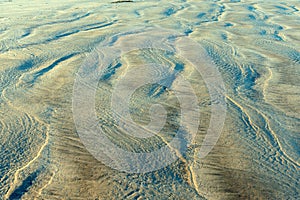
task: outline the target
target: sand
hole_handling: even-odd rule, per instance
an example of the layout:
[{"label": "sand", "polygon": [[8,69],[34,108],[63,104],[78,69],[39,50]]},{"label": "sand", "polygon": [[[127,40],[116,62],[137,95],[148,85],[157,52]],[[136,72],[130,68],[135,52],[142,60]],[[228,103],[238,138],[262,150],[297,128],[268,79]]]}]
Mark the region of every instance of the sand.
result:
[{"label": "sand", "polygon": [[[0,199],[295,199],[299,198],[299,171],[300,83],[299,79],[300,71],[299,2],[291,0],[285,1],[247,1],[231,0],[209,1],[184,0],[164,1],[140,1],[113,3],[107,0],[99,2],[73,0],[65,1],[36,1],[15,0],[0,2],[0,147]],[[161,50],[146,49],[127,52],[104,70],[95,90],[95,106],[96,116],[107,137],[119,147],[132,152],[150,152],[168,145],[179,128],[181,113],[181,105],[174,91],[189,91],[178,81],[181,75],[188,81],[198,99],[199,125],[195,137],[183,154],[176,151],[177,160],[156,170],[145,173],[130,173],[117,170],[95,158],[86,148],[74,121],[74,82],[83,64],[96,47],[108,45],[117,46],[121,43],[126,47],[129,33],[139,35],[133,30],[144,30],[147,26],[171,30],[201,46],[208,59],[204,62],[211,62],[221,74],[226,90],[223,94],[227,105],[227,112],[224,126],[216,144],[206,157],[200,158],[199,153],[210,123],[212,103],[205,79],[192,65],[185,60],[183,54],[169,54]],[[151,120],[149,110],[153,104],[161,104],[169,115],[165,118],[159,108],[156,112],[166,123],[155,137],[144,139],[132,136],[133,130],[116,122],[120,120],[111,109],[111,98],[114,89],[122,78],[132,70],[138,72],[136,80],[144,81],[148,75],[141,75],[146,62],[156,63],[152,70],[160,77],[174,77],[169,84],[170,90],[159,85],[147,84],[132,94],[129,105],[132,123],[146,126]],[[105,58],[112,54],[104,51],[101,58]],[[187,135],[191,128],[185,126]],[[160,33],[150,35],[160,37]],[[186,100],[192,94],[188,92]],[[191,48],[189,54],[194,54]]]}]

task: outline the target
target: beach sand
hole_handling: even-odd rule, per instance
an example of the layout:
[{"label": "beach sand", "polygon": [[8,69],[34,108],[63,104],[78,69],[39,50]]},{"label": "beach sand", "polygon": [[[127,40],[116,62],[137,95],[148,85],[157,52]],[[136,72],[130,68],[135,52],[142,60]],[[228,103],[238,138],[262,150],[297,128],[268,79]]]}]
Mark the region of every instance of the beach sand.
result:
[{"label": "beach sand", "polygon": [[[299,174],[300,80],[300,50],[299,1],[247,1],[231,0],[209,1],[184,0],[164,1],[139,1],[116,3],[107,0],[99,2],[73,0],[63,1],[36,1],[14,0],[0,2],[0,143],[1,147],[0,162],[0,199],[295,199],[299,198]],[[113,74],[109,69],[99,82],[95,99],[97,116],[108,137],[121,147],[131,151],[150,151],[169,142],[178,127],[178,118],[180,114],[180,106],[173,93],[163,90],[161,95],[155,96],[162,89],[158,85],[152,94],[144,94],[152,88],[147,85],[132,96],[132,118],[136,123],[147,124],[150,120],[148,112],[151,103],[161,103],[170,114],[162,134],[147,142],[126,136],[126,131],[116,125],[109,107],[111,95],[115,83],[137,64],[152,60],[166,66],[165,70],[156,69],[158,74],[169,72],[182,61],[185,67],[179,71],[191,84],[199,101],[200,117],[200,126],[193,143],[177,161],[156,171],[145,173],[126,173],[111,168],[93,157],[80,140],[74,123],[72,109],[73,87],[77,72],[86,58],[99,44],[113,39],[113,35],[151,26],[173,30],[201,45],[222,76],[226,89],[227,115],[221,136],[211,152],[204,159],[197,156],[209,125],[211,104],[208,90],[200,74],[178,56],[174,55],[168,57],[159,51],[146,50],[127,53],[113,64]],[[120,36],[119,41],[127,36]]]}]

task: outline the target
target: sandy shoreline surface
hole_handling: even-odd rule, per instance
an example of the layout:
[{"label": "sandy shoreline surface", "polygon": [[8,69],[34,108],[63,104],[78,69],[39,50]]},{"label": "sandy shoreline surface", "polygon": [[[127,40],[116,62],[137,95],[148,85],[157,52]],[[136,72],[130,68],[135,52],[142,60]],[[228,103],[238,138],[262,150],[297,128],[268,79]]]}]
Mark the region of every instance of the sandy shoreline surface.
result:
[{"label": "sandy shoreline surface", "polygon": [[[0,174],[0,199],[189,199],[300,199],[299,155],[300,103],[300,5],[299,1],[250,1],[228,0],[211,1],[205,0],[144,1],[140,0],[113,3],[109,1],[37,1],[14,0],[0,2]],[[181,105],[172,89],[186,91],[179,81],[180,75],[188,81],[199,101],[200,123],[197,133],[192,143],[178,160],[160,169],[146,173],[128,173],[115,170],[93,157],[84,145],[75,126],[72,103],[74,81],[82,64],[95,48],[109,41],[111,46],[122,44],[126,47],[126,34],[115,37],[121,33],[140,34],[133,31],[145,27],[157,27],[174,31],[202,46],[205,52],[221,75],[226,89],[225,97],[227,108],[227,114],[222,132],[212,151],[204,159],[197,156],[209,127],[212,104],[207,86],[203,78],[183,57],[157,49],[137,49],[120,56],[104,70],[95,91],[95,110],[99,124],[111,141],[118,146],[132,152],[150,152],[170,143],[180,123]],[[148,140],[128,136],[131,129],[118,125],[116,115],[110,108],[112,94],[118,82],[131,71],[137,71],[148,62],[156,64],[151,71],[158,76],[173,78],[167,80],[170,90],[160,85],[148,84],[136,90],[131,96],[129,106],[133,123],[145,125],[150,122],[149,110],[152,104],[162,104],[168,113],[165,124],[158,135]],[[102,51],[100,62],[111,52]],[[148,78],[137,73],[136,81]],[[153,33],[151,37],[160,37],[161,33]],[[136,35],[136,43],[141,42]]]}]

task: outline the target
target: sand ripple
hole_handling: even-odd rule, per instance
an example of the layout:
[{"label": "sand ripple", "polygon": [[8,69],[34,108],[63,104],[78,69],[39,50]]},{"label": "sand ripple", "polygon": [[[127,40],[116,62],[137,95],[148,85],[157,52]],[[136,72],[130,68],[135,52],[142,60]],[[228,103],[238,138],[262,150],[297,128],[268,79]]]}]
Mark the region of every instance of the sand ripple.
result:
[{"label": "sand ripple", "polygon": [[[299,82],[300,68],[299,13],[300,5],[298,1],[241,1],[237,0],[205,1],[141,1],[113,3],[109,1],[93,2],[72,0],[63,2],[59,1],[40,1],[30,4],[24,0],[0,3],[0,139],[0,199],[145,199],[149,198],[168,199],[295,199],[299,196],[299,167],[300,87]],[[95,159],[84,147],[77,134],[72,115],[72,95],[74,79],[79,68],[88,53],[101,43],[113,45],[124,36],[115,37],[119,33],[130,32],[138,28],[156,26],[175,30],[202,45],[221,73],[226,85],[228,114],[223,132],[212,152],[204,159],[200,159],[196,156],[207,130],[211,115],[209,94],[201,76],[187,63],[180,56],[157,50],[133,51],[123,56],[107,67],[98,84],[96,99],[96,109],[99,122],[109,138],[122,148],[135,152],[148,152],[166,145],[174,136],[180,116],[179,103],[172,91],[158,84],[146,85],[135,92],[131,98],[130,106],[133,122],[145,125],[152,119],[148,112],[151,105],[159,103],[168,111],[165,125],[157,136],[147,140],[131,137],[126,128],[117,125],[115,118],[117,114],[110,110],[110,99],[113,87],[119,79],[129,71],[146,62],[152,62],[166,66],[166,68],[153,68],[153,72],[160,76],[174,76],[168,85],[174,84],[177,76],[182,75],[190,82],[198,97],[201,117],[199,130],[193,144],[176,162],[160,170],[143,174],[131,174],[115,171]]]}]

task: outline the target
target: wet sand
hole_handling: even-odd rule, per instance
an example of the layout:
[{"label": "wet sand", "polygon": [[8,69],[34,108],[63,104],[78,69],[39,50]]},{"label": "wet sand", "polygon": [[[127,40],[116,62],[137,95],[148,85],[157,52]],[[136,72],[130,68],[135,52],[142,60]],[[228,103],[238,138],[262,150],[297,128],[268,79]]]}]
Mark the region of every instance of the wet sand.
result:
[{"label": "wet sand", "polygon": [[[35,1],[30,3],[18,0],[10,2],[0,1],[0,134],[1,144],[0,175],[0,199],[295,199],[299,198],[299,167],[300,87],[299,82],[300,68],[299,13],[300,5],[298,1],[209,1],[138,1],[121,3],[80,1]],[[199,130],[192,146],[175,162],[159,170],[143,174],[131,174],[114,170],[94,158],[86,149],[79,137],[74,124],[72,109],[73,85],[76,74],[89,52],[118,33],[131,31],[137,27],[147,27],[155,26],[174,30],[199,43],[213,61],[222,75],[226,88],[227,116],[221,136],[214,148],[206,158],[200,159],[197,155],[208,128],[211,115],[209,94],[201,75],[186,63],[180,73],[190,82],[198,97],[201,116]],[[166,65],[169,73],[179,63],[183,62],[180,57],[172,56],[168,57],[161,52],[148,50],[133,52],[125,55],[114,63],[114,73],[109,72],[100,80],[96,95],[96,107],[97,115],[108,135],[115,143],[131,151],[148,151],[166,144],[172,138],[177,126],[180,107],[173,94],[158,87],[146,87],[136,92],[132,98],[133,120],[138,123],[146,125],[149,121],[148,109],[152,103],[161,103],[165,105],[170,114],[164,130],[167,134],[144,143],[140,140],[127,137],[122,127],[115,126],[109,107],[112,89],[116,81],[139,62],[152,60]],[[145,101],[145,92],[149,90],[154,91]],[[166,73],[158,69],[156,73]]]}]

